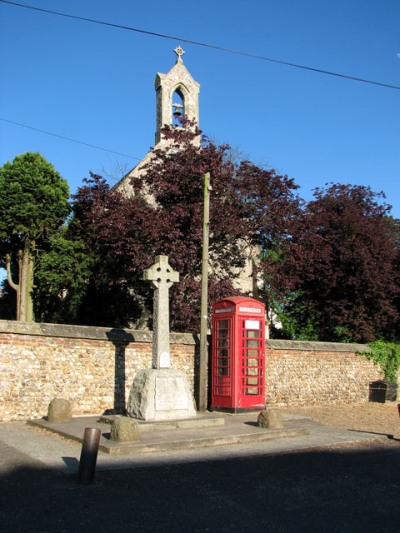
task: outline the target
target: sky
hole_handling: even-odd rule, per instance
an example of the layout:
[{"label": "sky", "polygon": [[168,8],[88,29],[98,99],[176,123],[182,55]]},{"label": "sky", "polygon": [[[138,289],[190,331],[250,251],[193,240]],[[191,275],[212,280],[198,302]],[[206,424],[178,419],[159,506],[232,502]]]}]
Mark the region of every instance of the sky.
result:
[{"label": "sky", "polygon": [[[216,143],[228,143],[245,158],[290,177],[300,186],[299,193],[306,201],[312,199],[312,190],[331,182],[370,186],[374,192],[384,191],[394,216],[400,218],[400,2],[395,0],[171,0],[21,0],[21,4],[173,37],[167,38],[28,9],[0,1],[0,165],[27,151],[40,152],[68,182],[73,194],[90,171],[101,174],[113,184],[138,163],[154,144],[155,122],[155,101],[154,80],[157,72],[167,73],[175,63],[174,47],[181,45],[185,51],[183,61],[195,80],[200,83],[200,129]],[[265,58],[395,86],[391,88],[273,62]],[[193,41],[249,54],[243,55],[184,41]]]}]

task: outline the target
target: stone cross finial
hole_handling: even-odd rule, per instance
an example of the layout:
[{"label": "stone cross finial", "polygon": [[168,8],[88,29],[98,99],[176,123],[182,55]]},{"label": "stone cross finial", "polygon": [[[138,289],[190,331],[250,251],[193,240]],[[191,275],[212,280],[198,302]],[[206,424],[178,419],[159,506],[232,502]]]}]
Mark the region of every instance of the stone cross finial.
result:
[{"label": "stone cross finial", "polygon": [[153,359],[153,368],[159,369],[162,368],[169,368],[169,361],[170,357],[169,352],[169,289],[173,283],[179,281],[179,273],[173,270],[169,265],[167,256],[160,255],[155,258],[155,263],[143,272],[143,280],[151,281],[154,289],[153,330],[153,345],[152,349]]},{"label": "stone cross finial", "polygon": [[182,62],[182,57],[185,53],[185,52],[181,47],[180,45],[174,49],[174,51],[176,54],[178,58],[177,60],[178,62]]}]

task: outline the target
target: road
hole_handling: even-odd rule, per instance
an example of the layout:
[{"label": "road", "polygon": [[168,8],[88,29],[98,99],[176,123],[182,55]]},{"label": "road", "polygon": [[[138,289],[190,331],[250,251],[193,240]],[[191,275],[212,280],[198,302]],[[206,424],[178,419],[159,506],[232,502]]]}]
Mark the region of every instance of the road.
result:
[{"label": "road", "polygon": [[1,490],[0,501],[0,531],[5,532],[121,532],[236,532],[347,532],[398,531],[400,527],[399,492],[400,484],[400,441],[386,438],[369,443],[354,444],[272,454],[245,455],[172,464],[155,464],[130,469],[97,471],[94,484],[85,486],[77,484],[75,475],[61,473],[2,443],[0,447]]}]

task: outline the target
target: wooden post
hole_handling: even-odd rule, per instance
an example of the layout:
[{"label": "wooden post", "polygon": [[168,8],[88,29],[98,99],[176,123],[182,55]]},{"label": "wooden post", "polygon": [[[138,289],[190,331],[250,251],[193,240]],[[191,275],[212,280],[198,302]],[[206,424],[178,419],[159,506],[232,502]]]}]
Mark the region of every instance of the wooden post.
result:
[{"label": "wooden post", "polygon": [[202,261],[201,304],[200,341],[199,379],[199,389],[198,410],[202,412],[206,411],[207,405],[207,359],[208,349],[207,345],[208,313],[208,267],[209,245],[209,222],[210,184],[210,173],[204,173],[204,197],[203,220],[203,238]]}]

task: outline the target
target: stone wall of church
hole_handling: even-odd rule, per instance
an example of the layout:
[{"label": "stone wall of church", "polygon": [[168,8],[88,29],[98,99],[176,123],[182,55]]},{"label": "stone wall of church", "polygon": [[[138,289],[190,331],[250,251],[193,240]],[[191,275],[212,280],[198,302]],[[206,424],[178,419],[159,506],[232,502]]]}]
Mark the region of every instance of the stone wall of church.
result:
[{"label": "stone wall of church", "polygon": [[[73,401],[75,415],[98,414],[111,410],[121,411],[125,406],[133,379],[138,370],[151,367],[151,333],[147,331],[135,331],[119,329],[0,321],[0,421],[40,418],[47,414],[48,405],[53,398],[60,397]],[[297,405],[359,402],[368,400],[368,386],[370,382],[382,377],[379,368],[361,355],[356,355],[357,350],[367,349],[362,345],[347,345],[331,343],[305,343],[268,340],[266,354],[266,400],[268,405]],[[193,335],[171,333],[171,367],[182,370],[187,374],[191,388],[194,389],[198,344],[197,339]]]}]

